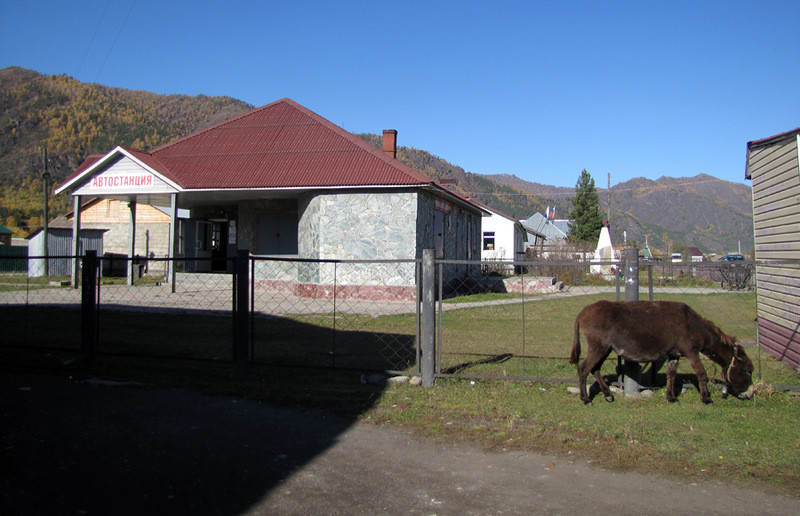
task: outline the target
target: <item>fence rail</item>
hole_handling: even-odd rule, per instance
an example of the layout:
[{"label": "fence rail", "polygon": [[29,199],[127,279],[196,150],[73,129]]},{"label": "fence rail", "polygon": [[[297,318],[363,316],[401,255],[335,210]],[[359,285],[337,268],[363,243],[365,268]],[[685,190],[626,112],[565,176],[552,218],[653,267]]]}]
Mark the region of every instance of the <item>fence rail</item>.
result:
[{"label": "fence rail", "polygon": [[[111,354],[237,362],[245,368],[248,363],[341,368],[423,375],[423,260],[318,260],[249,256],[245,254],[212,264],[186,259],[174,260],[175,279],[168,277],[168,260],[154,257],[131,278],[104,276],[105,267],[93,267],[96,282],[94,348],[97,355]],[[513,261],[501,262],[435,261],[435,375],[561,381],[574,381],[574,367],[568,364],[574,318],[583,306],[598,299],[619,300],[624,286],[624,262]],[[641,261],[638,276],[640,299],[683,300],[751,348],[756,348],[756,263],[667,264]],[[25,271],[0,273],[0,322],[5,330],[3,345],[86,351],[81,312],[86,310],[86,292],[69,285],[69,270],[65,276],[34,276]],[[187,271],[216,268],[220,270],[204,273]],[[57,257],[74,264],[74,257]]]}]

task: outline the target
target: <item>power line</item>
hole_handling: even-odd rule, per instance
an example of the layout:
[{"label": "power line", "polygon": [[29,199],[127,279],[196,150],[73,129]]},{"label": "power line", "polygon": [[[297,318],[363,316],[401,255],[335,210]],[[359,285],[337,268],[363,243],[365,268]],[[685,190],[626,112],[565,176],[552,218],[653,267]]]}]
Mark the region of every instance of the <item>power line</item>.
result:
[{"label": "power line", "polygon": [[104,10],[99,19],[98,23],[86,49],[79,65],[76,77],[79,75],[86,58],[97,34],[102,24],[102,21],[107,11],[110,4],[111,0],[108,0],[105,6]]},{"label": "power line", "polygon": [[40,151],[32,151],[27,153],[15,155],[8,155],[4,157],[0,157],[0,162],[7,160],[15,160],[24,157],[32,155],[38,155]]},{"label": "power line", "polygon": [[129,18],[136,3],[136,0],[134,0],[127,14],[119,28],[115,37],[101,65],[95,78],[96,83],[117,41],[123,29]]}]

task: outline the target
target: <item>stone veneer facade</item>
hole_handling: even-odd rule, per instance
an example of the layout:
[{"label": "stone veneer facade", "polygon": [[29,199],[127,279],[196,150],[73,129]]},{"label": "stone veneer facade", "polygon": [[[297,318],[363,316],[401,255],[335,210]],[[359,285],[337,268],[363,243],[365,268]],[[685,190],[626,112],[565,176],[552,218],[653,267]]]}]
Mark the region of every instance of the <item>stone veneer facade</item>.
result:
[{"label": "stone veneer facade", "polygon": [[[291,258],[258,260],[255,269],[256,286],[290,291],[305,297],[332,297],[335,283],[337,297],[350,297],[391,300],[414,299],[416,295],[417,265],[413,260],[421,258],[423,249],[435,247],[434,220],[437,211],[435,196],[415,189],[395,190],[328,191],[304,196],[298,200],[298,258],[322,261],[298,261]],[[448,213],[440,210],[444,219],[444,257],[448,259],[469,259],[477,256],[477,245],[480,229],[479,215],[450,203],[444,203]],[[254,224],[260,211],[276,209],[281,201],[253,201],[239,205],[240,248],[257,249]],[[396,263],[331,263],[323,260],[410,260]],[[449,275],[462,273],[458,267],[447,267]]]}]

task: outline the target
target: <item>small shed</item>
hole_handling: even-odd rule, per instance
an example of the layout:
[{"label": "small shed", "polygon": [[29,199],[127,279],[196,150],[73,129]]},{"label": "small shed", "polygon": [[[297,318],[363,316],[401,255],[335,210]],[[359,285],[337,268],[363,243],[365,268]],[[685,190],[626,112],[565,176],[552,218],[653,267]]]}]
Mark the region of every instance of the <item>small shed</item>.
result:
[{"label": "small shed", "polygon": [[[28,236],[28,276],[33,277],[38,277],[46,275],[63,276],[69,276],[72,271],[72,261],[70,257],[73,253],[72,242],[72,224],[64,217],[59,217],[48,224],[47,241],[47,248],[45,252],[44,233],[41,229]],[[105,230],[99,229],[81,229],[79,233],[79,255],[84,254],[88,250],[96,250],[98,257],[103,256],[103,234]],[[45,265],[45,256],[50,257],[47,261],[47,269]]]},{"label": "small shed", "polygon": [[748,142],[745,178],[752,180],[755,247],[755,258],[759,263],[757,270],[758,333],[760,346],[775,357],[796,367],[800,366],[800,158],[800,127],[768,138]]}]

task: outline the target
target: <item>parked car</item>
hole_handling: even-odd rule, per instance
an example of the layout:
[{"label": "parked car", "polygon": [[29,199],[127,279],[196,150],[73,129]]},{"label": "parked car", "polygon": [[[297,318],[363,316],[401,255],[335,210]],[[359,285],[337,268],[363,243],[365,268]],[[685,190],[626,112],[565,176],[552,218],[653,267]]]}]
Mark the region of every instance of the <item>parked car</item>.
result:
[{"label": "parked car", "polygon": [[746,260],[744,256],[740,254],[728,254],[723,256],[721,260],[724,261],[744,261]]},{"label": "parked car", "polygon": [[674,263],[678,263],[683,262],[683,258],[682,253],[671,253],[671,262]]}]

